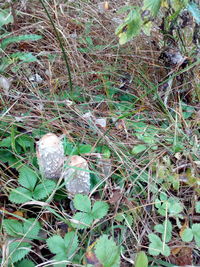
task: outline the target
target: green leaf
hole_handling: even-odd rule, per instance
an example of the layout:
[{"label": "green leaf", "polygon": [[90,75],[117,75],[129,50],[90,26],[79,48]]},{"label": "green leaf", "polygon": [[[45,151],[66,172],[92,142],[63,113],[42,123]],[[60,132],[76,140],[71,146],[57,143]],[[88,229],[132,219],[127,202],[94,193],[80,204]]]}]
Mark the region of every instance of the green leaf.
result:
[{"label": "green leaf", "polygon": [[200,201],[197,201],[195,204],[195,209],[197,213],[200,213]]},{"label": "green leaf", "polygon": [[194,224],[192,226],[192,232],[194,236],[195,241],[198,247],[200,247],[200,224],[198,223]]},{"label": "green leaf", "polygon": [[78,210],[85,212],[91,212],[91,202],[89,197],[85,195],[78,194],[76,195],[75,195],[73,203],[74,203],[74,207]]},{"label": "green leaf", "polygon": [[17,52],[10,55],[10,56],[13,60],[17,61],[15,60],[20,60],[24,62],[24,63],[28,63],[37,61],[37,57],[35,57],[32,53],[28,52]]},{"label": "green leaf", "polygon": [[81,154],[90,153],[92,149],[92,146],[88,144],[86,145],[83,144],[78,146],[78,150],[79,154]]},{"label": "green leaf", "polygon": [[65,245],[66,249],[65,254],[67,258],[71,257],[74,253],[78,247],[78,237],[76,233],[74,232],[70,232],[66,234],[64,238]]},{"label": "green leaf", "polygon": [[77,221],[77,223],[75,222],[72,223],[72,226],[75,228],[80,229],[84,229],[89,228],[93,221],[93,216],[89,213],[77,212],[73,217],[73,219]]},{"label": "green leaf", "polygon": [[112,239],[108,239],[108,236],[106,235],[102,235],[97,242],[95,246],[95,252],[96,256],[100,262],[104,267],[119,267],[120,265],[120,252],[119,248]]},{"label": "green leaf", "polygon": [[37,220],[33,218],[30,218],[24,222],[23,225],[23,232],[26,238],[33,239],[35,239],[37,237],[40,230],[41,229],[40,224]]},{"label": "green leaf", "polygon": [[1,49],[3,49],[4,50],[9,44],[18,42],[23,41],[36,41],[42,38],[42,36],[41,35],[33,34],[27,34],[29,35],[24,35],[14,36],[4,39],[0,44]]},{"label": "green leaf", "polygon": [[32,191],[34,188],[37,182],[38,178],[37,179],[37,174],[30,168],[28,166],[24,166],[19,169],[19,180],[18,180],[20,184],[21,185]]},{"label": "green leaf", "polygon": [[190,12],[196,21],[197,24],[200,24],[200,10],[199,6],[195,3],[194,2],[190,2],[187,6],[188,11]]},{"label": "green leaf", "polygon": [[5,147],[10,148],[11,146],[11,136],[9,136],[0,141],[0,147]]},{"label": "green leaf", "polygon": [[1,8],[0,13],[0,27],[9,23],[13,23],[13,17],[11,11],[12,10],[6,9],[2,10]]},{"label": "green leaf", "polygon": [[55,189],[56,185],[54,181],[50,180],[43,180],[42,183],[36,186],[33,192],[33,198],[37,200],[40,200],[45,198],[50,195],[53,190]]},{"label": "green leaf", "polygon": [[25,152],[27,149],[28,148],[33,148],[34,146],[34,142],[32,138],[26,135],[21,135],[23,136],[18,136],[20,137],[16,138],[16,142],[24,149]]},{"label": "green leaf", "polygon": [[149,254],[153,255],[154,256],[159,256],[157,255],[161,254],[167,257],[168,256],[170,255],[170,248],[165,244],[164,244],[158,236],[152,233],[153,234],[149,234],[148,237],[151,243],[150,242],[149,249]]},{"label": "green leaf", "polygon": [[32,200],[32,192],[27,189],[22,187],[18,187],[18,188],[12,190],[9,196],[9,200],[14,203],[19,204],[25,203],[26,202]]},{"label": "green leaf", "polygon": [[148,267],[148,259],[145,252],[143,251],[139,251],[141,252],[137,253],[135,263],[135,267]]},{"label": "green leaf", "polygon": [[64,240],[61,236],[55,235],[47,239],[47,242],[46,240],[49,249],[52,253],[57,254],[61,253],[65,253],[65,244]]},{"label": "green leaf", "polygon": [[31,245],[28,243],[26,242],[16,241],[9,244],[9,257],[11,262],[14,263],[22,259],[29,253],[31,249]]},{"label": "green leaf", "polygon": [[93,206],[92,211],[92,215],[94,219],[100,219],[104,217],[108,212],[109,206],[107,203],[100,201],[96,201]]},{"label": "green leaf", "polygon": [[171,240],[172,236],[172,225],[170,221],[168,220],[166,220],[162,223],[164,224],[161,224],[155,225],[154,229],[156,229],[154,230],[162,234],[162,240],[166,242],[169,242]]},{"label": "green leaf", "polygon": [[184,242],[191,242],[193,238],[193,236],[192,229],[188,228],[187,228],[181,233],[181,237]]},{"label": "green leaf", "polygon": [[131,10],[130,12],[123,23],[116,29],[115,34],[118,35],[119,39],[119,43],[122,45],[129,41],[136,36],[140,34],[143,21],[142,20],[140,13],[138,9],[134,9],[136,10]]},{"label": "green leaf", "polygon": [[19,221],[12,219],[4,219],[3,222],[3,227],[7,234],[14,237],[19,237],[23,236],[23,230],[22,223],[19,222]]},{"label": "green leaf", "polygon": [[131,152],[131,153],[135,155],[140,153],[146,150],[147,148],[147,146],[145,145],[140,144],[135,146],[134,147]]},{"label": "green leaf", "polygon": [[159,10],[161,5],[161,0],[144,0],[143,6],[143,10],[149,10],[153,16],[157,16]]},{"label": "green leaf", "polygon": [[35,267],[34,261],[33,263],[31,260],[25,259],[23,260],[18,263],[14,265],[17,267]]},{"label": "green leaf", "polygon": [[179,202],[176,198],[172,197],[171,196],[168,200],[169,206],[169,213],[171,216],[175,216],[182,212],[183,210],[183,204]]}]

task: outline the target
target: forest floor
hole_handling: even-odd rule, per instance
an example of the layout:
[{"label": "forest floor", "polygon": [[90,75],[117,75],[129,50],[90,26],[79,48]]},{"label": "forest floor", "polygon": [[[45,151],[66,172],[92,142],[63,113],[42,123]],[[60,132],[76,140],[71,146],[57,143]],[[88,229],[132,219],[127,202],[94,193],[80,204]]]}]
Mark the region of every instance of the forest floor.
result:
[{"label": "forest floor", "polygon": [[[0,242],[1,246],[0,257],[3,266],[52,266],[52,259],[56,252],[45,240],[55,235],[63,237],[68,233],[75,231],[79,241],[74,257],[67,259],[67,263],[54,266],[103,266],[95,256],[93,248],[99,237],[104,235],[116,245],[119,250],[120,260],[116,259],[116,265],[110,263],[105,267],[124,266],[135,266],[135,258],[139,251],[144,251],[148,258],[148,266],[171,266],[200,265],[200,204],[199,199],[200,187],[200,136],[199,132],[200,118],[200,79],[198,65],[183,73],[181,77],[173,70],[174,76],[169,87],[168,69],[160,58],[162,50],[162,39],[155,28],[150,37],[143,35],[120,47],[115,31],[116,27],[121,23],[124,15],[117,11],[126,4],[123,0],[105,2],[84,0],[72,1],[45,1],[45,5],[60,37],[57,36],[52,24],[40,1],[24,1],[2,2],[0,8],[11,10],[13,19],[1,32],[1,38],[14,36],[35,34],[42,37],[34,41],[16,40],[8,43],[1,54],[0,100],[0,211],[2,224]],[[51,201],[37,197],[31,201],[12,201],[10,194],[19,186],[26,187],[26,182],[19,182],[23,175],[19,168],[26,166],[38,174],[38,167],[35,150],[37,141],[48,132],[61,136],[66,156],[79,155],[86,159],[90,168],[91,188],[90,199],[93,204],[98,201],[108,204],[109,209],[101,219],[97,219],[84,229],[79,229],[69,223],[76,211],[72,206],[65,187],[62,183],[53,192]],[[25,231],[21,237],[18,230],[13,230],[18,222],[19,228],[30,219],[39,222],[40,230],[38,236],[27,241]],[[31,245],[25,253],[20,254],[18,246],[10,245],[15,240]],[[60,46],[59,38],[63,45],[65,56]],[[63,258],[56,257],[57,262]],[[170,254],[166,253],[169,247]]]}]

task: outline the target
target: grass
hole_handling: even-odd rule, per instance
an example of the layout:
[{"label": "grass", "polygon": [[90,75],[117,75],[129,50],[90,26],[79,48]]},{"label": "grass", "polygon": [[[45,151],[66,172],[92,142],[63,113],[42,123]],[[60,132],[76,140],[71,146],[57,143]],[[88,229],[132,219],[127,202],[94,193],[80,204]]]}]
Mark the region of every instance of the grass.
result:
[{"label": "grass", "polygon": [[[74,213],[61,179],[51,195],[53,199],[36,200],[22,205],[9,202],[9,197],[11,190],[18,187],[19,167],[28,164],[34,171],[38,169],[35,151],[35,144],[45,133],[52,132],[59,136],[64,135],[65,154],[80,153],[89,163],[92,186],[90,196],[91,202],[102,201],[109,203],[109,211],[107,215],[84,230],[75,231],[80,241],[73,258],[68,261],[68,266],[89,266],[89,260],[85,256],[93,243],[104,234],[112,238],[120,249],[120,266],[134,266],[135,256],[140,250],[145,251],[151,266],[167,266],[180,265],[186,262],[190,265],[199,265],[199,247],[194,241],[182,242],[181,233],[186,227],[199,222],[199,215],[194,206],[199,198],[199,85],[198,62],[191,63],[186,69],[176,72],[171,77],[167,77],[168,71],[158,59],[160,53],[152,42],[162,43],[156,29],[150,37],[142,36],[121,47],[114,33],[117,26],[116,21],[124,17],[116,11],[124,5],[126,1],[110,1],[108,11],[93,1],[66,1],[28,1],[23,5],[22,1],[13,2],[12,7],[17,12],[13,23],[6,25],[5,31],[11,35],[38,34],[44,37],[36,42],[22,42],[9,45],[6,51],[6,55],[20,51],[30,51],[37,57],[37,61],[30,63],[23,62],[12,65],[1,75],[12,80],[12,84],[8,91],[0,87],[0,117],[0,173],[1,177],[0,206],[1,220],[14,219],[21,221],[33,218],[39,221],[41,226],[40,234],[32,241],[32,249],[26,258],[32,261],[37,267],[51,265],[54,254],[48,247],[45,240],[53,235],[63,236],[73,230],[70,223]],[[156,232],[153,227],[169,219],[173,226],[172,237],[168,243],[171,251],[170,256],[150,254],[148,250],[150,243],[148,235]],[[164,209],[165,215],[159,213],[156,205],[163,191],[183,206],[181,212],[175,215]],[[10,238],[5,229],[1,226],[3,263],[8,263],[11,256],[5,251]],[[83,118],[87,112],[91,112],[95,118],[106,118],[107,123],[105,128]],[[169,95],[160,86],[174,78]],[[42,83],[31,82],[29,77],[37,74],[41,76]],[[187,75],[181,84],[174,80],[180,73]],[[90,145],[89,152],[84,153],[85,145]],[[19,261],[12,266],[22,266]],[[99,154],[103,158],[103,162],[99,159]],[[109,170],[105,175],[106,165]],[[82,145],[83,153],[79,152]]]}]

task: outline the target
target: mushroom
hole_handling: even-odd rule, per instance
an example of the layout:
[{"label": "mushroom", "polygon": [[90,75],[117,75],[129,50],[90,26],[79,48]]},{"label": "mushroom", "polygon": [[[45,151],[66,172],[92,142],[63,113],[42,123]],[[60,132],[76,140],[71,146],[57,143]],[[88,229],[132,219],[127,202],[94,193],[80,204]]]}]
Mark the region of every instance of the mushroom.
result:
[{"label": "mushroom", "polygon": [[90,176],[88,164],[86,160],[80,156],[74,155],[75,156],[68,157],[67,160],[67,166],[65,170],[63,175],[64,177],[67,191],[72,195],[79,194],[89,194],[90,190]]},{"label": "mushroom", "polygon": [[45,178],[54,179],[60,178],[63,171],[64,159],[64,149],[61,140],[55,134],[51,133],[47,133],[38,141],[37,146],[37,157],[40,170],[42,174]]}]

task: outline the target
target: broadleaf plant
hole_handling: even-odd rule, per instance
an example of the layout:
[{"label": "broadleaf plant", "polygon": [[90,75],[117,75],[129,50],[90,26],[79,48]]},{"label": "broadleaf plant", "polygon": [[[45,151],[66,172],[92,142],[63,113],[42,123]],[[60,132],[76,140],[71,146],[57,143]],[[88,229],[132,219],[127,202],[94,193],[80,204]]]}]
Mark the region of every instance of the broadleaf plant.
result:
[{"label": "broadleaf plant", "polygon": [[119,267],[120,265],[120,249],[111,238],[110,240],[107,235],[102,235],[97,242],[95,246],[95,254],[101,264],[105,267]]},{"label": "broadleaf plant", "polygon": [[[35,219],[33,217],[22,222],[12,219],[4,219],[3,222],[3,228],[6,233],[11,237],[17,238],[21,238],[31,240],[36,239],[38,238],[38,234],[41,228],[39,222]],[[8,253],[9,263],[12,264],[17,262],[21,260],[30,252],[31,248],[31,244],[27,242],[13,240],[13,241],[9,242],[8,245]]]},{"label": "broadleaf plant", "polygon": [[40,181],[38,181],[38,177],[36,173],[33,170],[27,166],[23,166],[19,171],[19,181],[18,179],[19,184],[24,187],[18,187],[10,192],[9,199],[12,202],[19,204],[24,203],[28,201],[35,200],[40,200],[45,198],[49,196],[56,186],[55,182],[51,180],[46,180],[44,179]]},{"label": "broadleaf plant", "polygon": [[[47,239],[47,245],[50,251],[54,254],[56,254],[53,259],[56,261],[60,261],[69,260],[71,261],[74,255],[74,254],[78,247],[78,237],[76,233],[74,232],[70,232],[66,234],[65,235],[63,239],[60,235],[55,235]],[[64,264],[59,264],[60,267],[64,267],[66,266],[66,262],[65,264],[63,263]]]},{"label": "broadleaf plant", "polygon": [[73,221],[72,225],[76,228],[79,229],[83,229],[87,228],[92,224],[94,220],[103,218],[107,213],[109,208],[108,204],[102,201],[96,201],[92,208],[91,201],[88,196],[79,194],[76,194],[74,198],[74,207],[81,212],[77,212],[73,217]]}]

